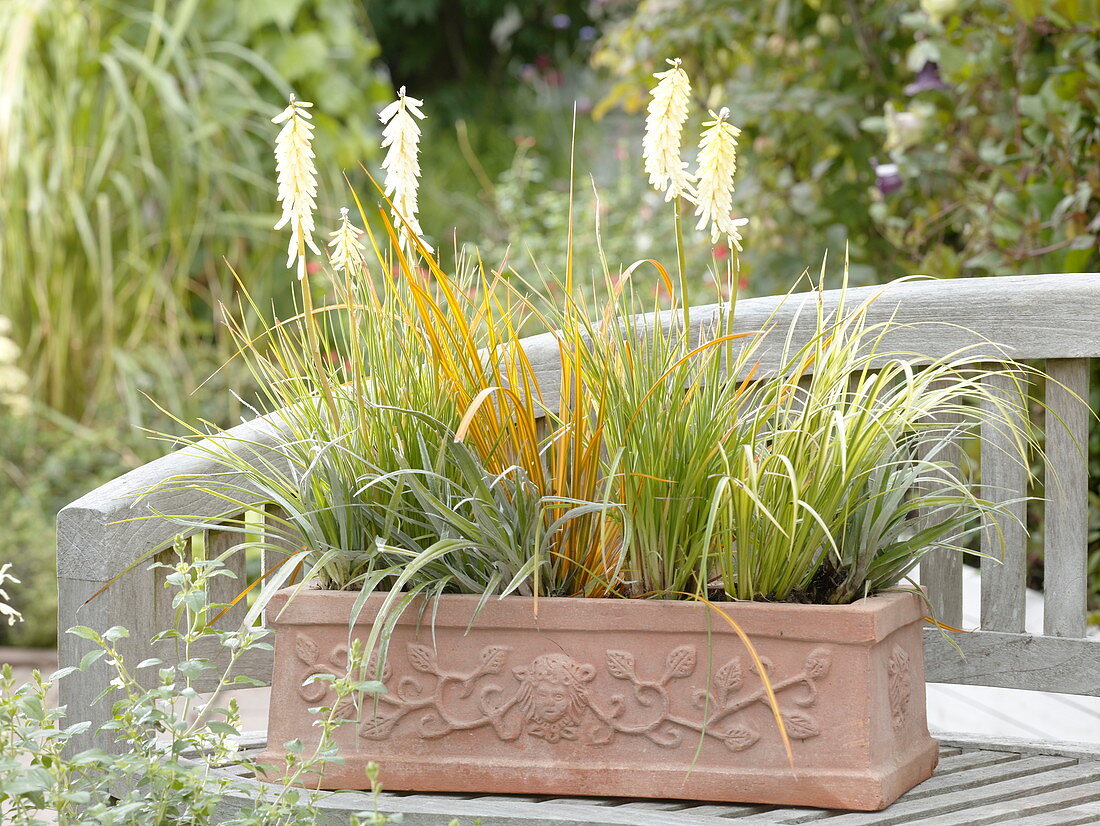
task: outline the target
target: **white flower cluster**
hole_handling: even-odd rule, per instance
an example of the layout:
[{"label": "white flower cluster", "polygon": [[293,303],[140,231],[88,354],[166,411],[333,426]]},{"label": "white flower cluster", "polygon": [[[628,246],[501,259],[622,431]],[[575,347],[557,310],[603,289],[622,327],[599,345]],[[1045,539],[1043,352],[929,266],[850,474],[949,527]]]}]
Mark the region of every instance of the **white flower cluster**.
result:
[{"label": "white flower cluster", "polygon": [[[282,211],[276,230],[289,226],[291,232],[287,266],[293,268],[297,262],[299,281],[306,275],[305,251],[321,254],[313,237],[316,230],[314,216],[318,188],[313,141],[312,103],[298,100],[292,94],[287,107],[271,121],[282,126],[275,143],[278,198]],[[398,91],[398,99],[384,108],[379,116],[384,125],[382,147],[389,149],[381,167],[386,171],[385,194],[391,201],[396,230],[402,247],[411,251],[413,237],[421,238],[422,230],[418,221],[419,145],[421,133],[417,120],[424,118],[421,101],[406,95],[404,86]],[[360,240],[363,231],[351,222],[348,208],[342,208],[339,227],[329,234],[330,262],[335,269],[357,274],[366,267],[364,246]],[[430,253],[433,249],[421,240],[425,251]]]},{"label": "white flower cluster", "polygon": [[11,563],[4,563],[0,568],[0,617],[7,619],[9,625],[13,625],[18,621],[22,620],[22,615],[9,604],[10,596],[2,586],[8,582],[16,584],[21,583],[18,579],[10,573]]},{"label": "white flower cluster", "polygon": [[696,215],[700,217],[695,229],[703,231],[710,223],[711,243],[717,243],[721,234],[725,234],[733,246],[740,252],[742,237],[738,231],[740,227],[747,223],[747,218],[733,219],[731,212],[736,168],[736,156],[737,140],[740,130],[728,122],[729,110],[724,107],[717,113],[710,111],[712,120],[705,123],[701,139],[698,158],[698,187]]},{"label": "white flower cluster", "polygon": [[672,68],[654,75],[658,82],[652,90],[643,142],[643,155],[650,184],[669,201],[682,197],[696,206],[697,230],[705,230],[709,224],[712,243],[716,243],[723,234],[732,248],[742,252],[740,228],[748,223],[748,219],[732,217],[732,199],[737,161],[737,140],[740,130],[729,122],[729,109],[723,108],[717,113],[711,111],[701,136],[695,173],[689,172],[687,163],[681,159],[682,132],[688,118],[691,89],[690,81],[678,58],[667,61]]},{"label": "white flower cluster", "polygon": [[27,375],[16,365],[21,350],[10,337],[12,329],[11,321],[0,315],[0,407],[6,407],[21,416],[30,410],[30,401],[26,394],[29,381]]},{"label": "white flower cluster", "polygon": [[650,184],[657,190],[665,193],[665,200],[669,201],[682,196],[694,201],[692,185],[694,177],[688,170],[688,164],[681,159],[682,132],[688,116],[691,89],[689,77],[680,66],[681,62],[678,58],[667,61],[672,68],[654,75],[658,82],[652,91],[646,121],[646,130],[643,139],[643,157]]},{"label": "white flower cluster", "polygon": [[433,251],[422,239],[423,233],[418,221],[419,144],[421,133],[417,120],[425,117],[421,109],[422,101],[406,95],[404,86],[398,91],[398,99],[384,108],[378,117],[384,125],[382,147],[389,148],[381,167],[386,170],[385,195],[390,198],[394,214],[394,221],[402,246],[408,250],[412,247],[410,232],[420,239],[428,253]]},{"label": "white flower cluster", "polygon": [[282,207],[282,215],[274,228],[278,230],[288,225],[292,231],[288,251],[288,269],[298,261],[298,279],[303,279],[305,272],[305,262],[300,258],[306,247],[317,254],[321,254],[313,239],[314,225],[313,212],[316,208],[317,180],[312,147],[313,127],[308,109],[314,104],[297,100],[291,95],[289,105],[271,121],[283,126],[275,142],[278,200]]},{"label": "white flower cluster", "polygon": [[361,273],[365,266],[364,252],[365,248],[358,238],[363,232],[350,221],[348,208],[344,207],[340,210],[341,222],[337,230],[329,234],[332,239],[328,245],[331,249],[330,258],[333,268],[337,270],[344,270],[356,274]]}]

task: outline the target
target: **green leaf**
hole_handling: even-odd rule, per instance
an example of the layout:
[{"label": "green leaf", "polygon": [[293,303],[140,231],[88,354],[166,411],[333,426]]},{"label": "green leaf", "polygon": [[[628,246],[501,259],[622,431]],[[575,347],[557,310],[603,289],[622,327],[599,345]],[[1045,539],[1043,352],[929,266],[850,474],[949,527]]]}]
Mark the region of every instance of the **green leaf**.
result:
[{"label": "green leaf", "polygon": [[101,649],[97,649],[88,652],[82,657],[79,665],[78,670],[82,671],[86,669],[105,655],[105,651]]},{"label": "green leaf", "polygon": [[103,638],[109,642],[115,642],[120,639],[127,638],[130,636],[130,632],[125,628],[121,626],[113,626],[103,633]]},{"label": "green leaf", "polygon": [[103,639],[99,633],[86,626],[75,626],[68,629],[67,633],[72,634],[81,638],[97,643],[101,643]]},{"label": "green leaf", "polygon": [[235,726],[223,721],[207,721],[206,728],[215,734],[227,736],[238,736],[240,732]]}]

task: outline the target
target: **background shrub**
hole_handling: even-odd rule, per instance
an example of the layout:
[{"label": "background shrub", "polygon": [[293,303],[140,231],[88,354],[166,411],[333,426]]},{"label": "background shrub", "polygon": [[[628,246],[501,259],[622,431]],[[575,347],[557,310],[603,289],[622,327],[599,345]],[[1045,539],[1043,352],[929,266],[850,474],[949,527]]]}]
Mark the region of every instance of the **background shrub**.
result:
[{"label": "background shrub", "polygon": [[[119,472],[167,450],[134,427],[170,428],[141,392],[185,416],[231,422],[242,412],[224,391],[193,390],[228,354],[216,304],[234,293],[232,266],[262,306],[274,300],[284,315],[292,292],[275,235],[270,118],[291,88],[317,102],[317,151],[356,180],[358,162],[377,163],[377,111],[402,82],[426,99],[421,222],[447,261],[455,242],[477,242],[491,267],[506,259],[524,279],[545,283],[531,261],[561,272],[576,105],[575,215],[578,222],[577,278],[588,295],[600,282],[592,227],[597,219],[609,260],[673,259],[671,231],[638,169],[642,109],[653,73],[669,55],[683,57],[701,104],[727,103],[743,132],[736,204],[750,220],[740,276],[743,295],[783,291],[804,271],[849,245],[855,282],[874,283],[917,272],[948,276],[1099,270],[1100,145],[1100,12],[1091,0],[952,0],[876,3],[847,0],[631,0],[516,3],[358,0],[181,0],[112,0],[0,4],[0,311],[11,318],[20,371],[28,375],[29,420],[0,413],[0,504],[13,514],[0,553],[20,565],[16,599],[42,617],[24,624],[22,641],[50,644],[54,514],[57,508]],[[1100,432],[1091,444],[1093,608],[1100,609]],[[327,226],[344,200],[339,179],[324,182],[318,226]],[[715,288],[700,271],[690,285],[692,302],[713,301]],[[1100,401],[1100,369],[1093,369],[1094,409]],[[219,385],[247,389],[238,374]]]}]

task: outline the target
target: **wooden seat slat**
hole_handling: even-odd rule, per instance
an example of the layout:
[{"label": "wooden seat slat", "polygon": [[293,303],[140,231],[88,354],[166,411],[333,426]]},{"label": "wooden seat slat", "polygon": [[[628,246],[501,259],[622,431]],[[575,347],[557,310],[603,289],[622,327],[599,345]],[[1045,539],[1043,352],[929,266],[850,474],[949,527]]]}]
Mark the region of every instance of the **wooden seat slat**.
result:
[{"label": "wooden seat slat", "polygon": [[1039,814],[1021,816],[1013,820],[1014,826],[1093,826],[1100,821],[1100,802],[1094,802],[1078,806]]},{"label": "wooden seat slat", "polygon": [[[479,817],[492,826],[562,826],[566,824],[589,824],[593,826],[671,826],[675,823],[705,826],[734,823],[740,826],[792,826],[816,822],[828,826],[885,826],[889,824],[979,824],[1008,822],[1006,812],[1029,817],[1052,817],[1035,823],[1066,824],[1100,822],[1081,818],[1093,815],[1093,801],[1100,801],[1100,758],[1100,749],[1079,756],[1024,755],[1011,751],[946,745],[934,778],[916,787],[885,811],[866,813],[750,805],[712,804],[678,800],[628,800],[620,798],[556,798],[508,795],[432,794],[384,791],[377,800],[380,813],[401,813],[407,826],[447,826],[456,816],[465,826]],[[344,826],[349,812],[372,809],[371,796],[365,793],[339,792],[322,799],[317,826]],[[1064,821],[1052,818],[1063,809],[1069,812]],[[263,747],[253,740],[249,750]],[[256,782],[257,789],[271,788]]]},{"label": "wooden seat slat", "polygon": [[938,776],[951,774],[977,768],[1009,762],[1020,759],[1020,755],[1012,753],[981,750],[961,753],[953,757],[944,758],[941,751],[941,760],[936,772]]},{"label": "wooden seat slat", "polygon": [[987,824],[1018,823],[1020,818],[1032,814],[1039,815],[1051,814],[1070,805],[1100,801],[1100,783],[1093,782],[1080,786],[1076,785],[1047,792],[985,805],[975,812],[962,811],[949,815],[936,815],[934,821],[937,826],[983,826]]},{"label": "wooden seat slat", "polygon": [[[837,816],[828,820],[829,826],[893,826],[967,810],[975,810],[979,806],[1032,796],[1045,792],[1077,786],[1100,779],[1100,766],[1093,763],[1077,763],[1071,760],[1042,757],[1030,757],[1006,765],[1015,767],[1012,776],[1004,779],[998,774],[999,766],[971,773],[974,784],[941,794],[922,796],[912,799],[904,797],[884,811],[870,814],[864,813]],[[1022,774],[1014,773],[1025,765],[1030,770]]]}]

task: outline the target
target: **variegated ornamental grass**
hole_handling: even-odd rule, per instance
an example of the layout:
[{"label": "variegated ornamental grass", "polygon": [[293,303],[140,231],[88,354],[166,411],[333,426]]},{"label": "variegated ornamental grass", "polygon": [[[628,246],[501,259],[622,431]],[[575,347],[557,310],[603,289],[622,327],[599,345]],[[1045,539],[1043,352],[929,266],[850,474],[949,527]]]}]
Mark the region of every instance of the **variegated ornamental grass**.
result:
[{"label": "variegated ornamental grass", "polygon": [[[783,600],[844,603],[899,583],[928,549],[942,544],[960,549],[982,515],[1008,516],[1006,508],[975,497],[964,469],[947,462],[947,446],[983,424],[1012,431],[1021,458],[1030,446],[1012,405],[983,388],[988,371],[970,366],[965,351],[916,369],[919,354],[888,352],[889,324],[867,325],[868,304],[817,313],[809,340],[795,346],[785,330],[734,331],[736,300],[719,307],[714,323],[693,340],[669,274],[657,261],[604,267],[610,303],[596,311],[573,292],[569,264],[561,280],[566,298],[558,308],[476,257],[437,254],[380,186],[372,208],[351,193],[356,209],[344,212],[332,237],[326,299],[314,306],[309,278],[303,279],[303,311],[292,319],[232,327],[243,358],[256,375],[281,436],[273,447],[201,442],[227,469],[224,479],[174,479],[170,485],[200,488],[226,500],[226,512],[214,520],[243,535],[239,549],[260,545],[283,555],[261,577],[250,621],[280,587],[315,580],[330,588],[389,594],[385,615],[420,594],[528,595],[541,596]],[[700,178],[712,178],[706,224],[739,243],[726,202],[732,189],[733,148],[725,110],[709,124]],[[545,397],[518,332],[535,324],[554,334],[560,356],[560,380],[553,399]],[[670,314],[639,300],[631,278],[642,265],[655,266],[674,298]],[[758,375],[758,347],[775,336],[787,342],[778,371]],[[262,510],[279,542],[257,541],[251,520],[235,516]],[[303,217],[294,212],[296,264],[307,255]],[[955,413],[962,422],[948,433],[932,426],[939,413]],[[367,648],[387,636],[387,623],[379,623]],[[734,259],[714,281],[736,275]],[[189,528],[211,524],[176,515]],[[312,162],[308,141],[299,154]]]}]

